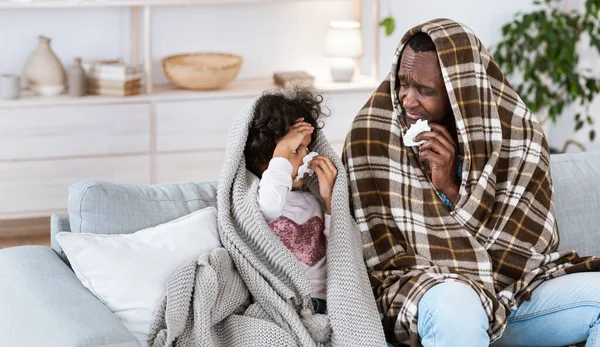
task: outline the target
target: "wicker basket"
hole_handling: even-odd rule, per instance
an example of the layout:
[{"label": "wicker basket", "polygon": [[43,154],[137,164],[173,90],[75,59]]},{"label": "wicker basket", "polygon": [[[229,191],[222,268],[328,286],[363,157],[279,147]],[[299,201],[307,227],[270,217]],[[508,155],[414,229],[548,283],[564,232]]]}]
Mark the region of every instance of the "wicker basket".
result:
[{"label": "wicker basket", "polygon": [[162,60],[162,67],[165,74],[169,80],[177,86],[182,88],[194,90],[212,90],[222,88],[234,80],[239,73],[244,58],[237,55],[224,53],[191,53],[189,54],[181,54],[167,57]]}]

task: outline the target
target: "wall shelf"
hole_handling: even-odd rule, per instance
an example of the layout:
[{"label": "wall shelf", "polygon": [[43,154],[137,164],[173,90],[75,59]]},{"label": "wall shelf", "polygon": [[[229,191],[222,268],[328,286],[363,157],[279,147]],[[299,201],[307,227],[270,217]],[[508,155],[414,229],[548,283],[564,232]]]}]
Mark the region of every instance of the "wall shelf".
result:
[{"label": "wall shelf", "polygon": [[[128,8],[130,13],[129,33],[131,42],[129,63],[143,65],[145,90],[146,95],[155,95],[152,71],[153,62],[152,47],[152,9],[163,7],[200,6],[212,6],[235,5],[270,3],[317,2],[339,1],[341,0],[0,0],[0,10],[21,9],[49,9],[72,8],[98,8],[115,7]],[[356,21],[361,21],[362,0],[349,0],[355,3]],[[377,78],[377,70],[375,62],[372,69],[372,77]],[[0,108],[7,104],[17,105],[21,102],[0,103]],[[372,0],[374,9],[378,8],[378,0]],[[43,105],[52,105],[44,100]],[[139,47],[142,42],[143,50]],[[377,33],[377,25],[374,32]],[[55,100],[60,102],[60,98]]]},{"label": "wall shelf", "polygon": [[[91,104],[108,103],[128,103],[151,97],[155,98],[165,93],[163,91],[155,93],[153,88],[161,86],[156,86],[153,80],[152,27],[152,8],[163,7],[198,6],[247,5],[266,3],[320,2],[337,1],[341,0],[0,0],[0,10],[21,9],[98,8],[115,7],[128,8],[130,17],[129,29],[130,41],[130,54],[129,63],[143,65],[145,96],[122,98],[92,97],[86,97],[84,101],[74,101],[67,97],[62,97],[49,99],[28,97],[26,93],[22,100],[14,101],[0,101],[0,108],[43,105],[50,106],[54,103],[65,104],[86,102]],[[374,31],[374,52],[377,52],[378,8],[378,0],[371,0],[373,9],[375,26]],[[356,21],[362,21],[362,0],[348,0],[355,4]],[[375,54],[371,71],[371,79],[377,79],[377,54]],[[346,88],[331,83],[327,88]],[[254,82],[249,82],[241,85],[252,85]],[[226,97],[227,91],[223,94],[215,94]],[[270,85],[262,83],[262,87]]]},{"label": "wall shelf", "polygon": [[199,6],[214,5],[237,5],[267,3],[298,2],[321,1],[333,1],[331,0],[45,0],[15,1],[0,0],[0,9],[40,9],[63,8],[77,8],[112,7],[143,7],[147,6],[158,7]]},{"label": "wall shelf", "polygon": [[[0,109],[7,109],[41,107],[110,104],[128,104],[144,102],[163,101],[198,100],[250,97],[258,96],[262,91],[276,87],[271,78],[259,78],[255,79],[248,79],[236,80],[223,89],[212,91],[195,91],[179,89],[172,85],[154,85],[152,94],[144,94],[136,96],[122,97],[98,96],[91,95],[75,98],[64,95],[53,97],[47,97],[37,96],[27,91],[23,92],[21,98],[13,100],[0,100]],[[358,92],[367,92],[372,91],[378,86],[378,82],[368,76],[357,76],[351,83],[338,83],[322,80],[317,80],[315,86],[316,92],[327,93]]]}]

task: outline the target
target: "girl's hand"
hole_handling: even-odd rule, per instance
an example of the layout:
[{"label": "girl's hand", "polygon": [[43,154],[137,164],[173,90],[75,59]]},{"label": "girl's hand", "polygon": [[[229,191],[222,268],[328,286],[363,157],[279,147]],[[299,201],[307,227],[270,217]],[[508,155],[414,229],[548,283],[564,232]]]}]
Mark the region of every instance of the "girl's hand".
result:
[{"label": "girl's hand", "polygon": [[296,122],[289,130],[287,134],[279,140],[272,157],[281,157],[285,158],[289,160],[292,154],[300,145],[305,137],[313,132],[314,128],[308,123],[303,121],[305,119],[300,117]]},{"label": "girl's hand", "polygon": [[331,204],[333,187],[337,176],[337,170],[333,163],[329,157],[319,155],[313,158],[313,159],[309,164],[309,168],[313,170],[318,177],[320,194],[325,202],[327,209],[327,213],[331,215]]}]

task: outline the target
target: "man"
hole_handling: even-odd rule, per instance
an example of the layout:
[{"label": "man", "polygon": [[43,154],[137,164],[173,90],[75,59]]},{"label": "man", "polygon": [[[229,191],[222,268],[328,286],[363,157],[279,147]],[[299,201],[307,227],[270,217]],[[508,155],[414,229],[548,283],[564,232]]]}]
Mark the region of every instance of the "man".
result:
[{"label": "man", "polygon": [[[415,27],[405,35],[397,51],[391,73],[359,113],[347,138],[343,156],[350,180],[354,216],[362,232],[364,256],[388,341],[392,344],[409,343],[413,346],[495,346],[561,346],[588,340],[586,346],[600,345],[600,273],[587,271],[600,269],[598,258],[580,258],[574,251],[557,251],[559,239],[555,221],[547,142],[538,123],[506,80],[486,49],[469,29],[451,20],[439,19]],[[403,134],[419,119],[428,120],[431,130],[420,134],[413,140],[426,142],[417,148],[403,145]]]}]

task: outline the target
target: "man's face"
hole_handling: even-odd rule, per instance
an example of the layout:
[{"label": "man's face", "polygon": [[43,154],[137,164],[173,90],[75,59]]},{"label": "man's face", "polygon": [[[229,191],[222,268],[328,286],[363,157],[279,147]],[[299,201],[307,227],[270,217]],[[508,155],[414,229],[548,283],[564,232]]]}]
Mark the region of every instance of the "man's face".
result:
[{"label": "man's face", "polygon": [[398,95],[398,99],[405,115],[405,122],[409,127],[419,119],[427,120],[436,123],[445,124],[451,119],[446,119],[446,115],[451,115],[451,110],[436,52],[423,52],[415,53],[411,47],[407,45],[403,52],[397,78],[398,78],[399,86],[397,90]]}]

